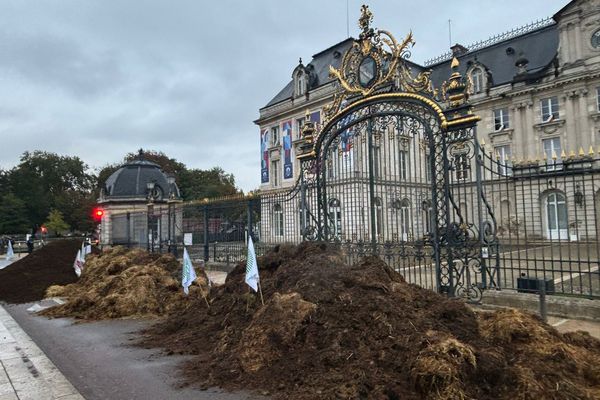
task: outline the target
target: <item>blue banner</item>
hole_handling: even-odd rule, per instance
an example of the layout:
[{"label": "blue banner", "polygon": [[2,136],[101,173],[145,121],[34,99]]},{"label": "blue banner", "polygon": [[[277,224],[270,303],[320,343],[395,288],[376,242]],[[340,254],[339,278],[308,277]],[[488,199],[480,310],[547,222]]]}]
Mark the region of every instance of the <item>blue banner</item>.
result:
[{"label": "blue banner", "polygon": [[261,183],[269,183],[269,156],[268,151],[269,131],[267,128],[260,133],[261,139]]},{"label": "blue banner", "polygon": [[284,155],[284,179],[291,179],[293,176],[292,146],[292,121],[285,121],[282,126],[283,145]]}]

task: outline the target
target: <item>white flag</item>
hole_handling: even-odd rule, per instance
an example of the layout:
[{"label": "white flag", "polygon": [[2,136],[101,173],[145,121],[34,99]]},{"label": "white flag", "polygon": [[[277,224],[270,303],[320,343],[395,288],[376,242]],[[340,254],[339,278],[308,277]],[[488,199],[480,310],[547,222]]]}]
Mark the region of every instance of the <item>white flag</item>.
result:
[{"label": "white flag", "polygon": [[86,253],[85,248],[85,242],[82,242],[82,244],[80,252],[79,251],[80,256],[80,260],[82,265],[85,264],[85,257]]},{"label": "white flag", "polygon": [[186,248],[184,246],[183,261],[182,284],[185,294],[189,294],[189,287],[193,282],[196,278],[196,274],[190,258]]},{"label": "white flag", "polygon": [[6,255],[6,260],[10,261],[11,260],[13,259],[14,255],[14,251],[13,249],[11,240],[8,240],[8,243]]},{"label": "white flag", "polygon": [[253,242],[251,236],[249,236],[248,241],[248,249],[246,270],[246,274],[245,281],[255,292],[258,291],[259,274]]},{"label": "white flag", "polygon": [[77,276],[81,276],[81,264],[80,255],[81,251],[79,249],[74,262],[73,267]]}]

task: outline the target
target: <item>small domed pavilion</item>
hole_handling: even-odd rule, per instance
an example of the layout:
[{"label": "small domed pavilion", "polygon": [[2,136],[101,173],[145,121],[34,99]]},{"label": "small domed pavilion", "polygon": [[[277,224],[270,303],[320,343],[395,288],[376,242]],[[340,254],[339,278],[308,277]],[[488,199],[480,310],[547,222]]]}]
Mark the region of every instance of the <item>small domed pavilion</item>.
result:
[{"label": "small domed pavilion", "polygon": [[179,189],[173,177],[166,174],[159,165],[145,159],[141,149],[137,159],[126,163],[113,173],[105,182],[100,194],[98,204],[104,211],[100,226],[100,244],[105,245],[123,245],[131,247],[142,247],[152,251],[167,251],[172,245],[181,241],[181,225],[182,217],[180,205],[182,201]]}]

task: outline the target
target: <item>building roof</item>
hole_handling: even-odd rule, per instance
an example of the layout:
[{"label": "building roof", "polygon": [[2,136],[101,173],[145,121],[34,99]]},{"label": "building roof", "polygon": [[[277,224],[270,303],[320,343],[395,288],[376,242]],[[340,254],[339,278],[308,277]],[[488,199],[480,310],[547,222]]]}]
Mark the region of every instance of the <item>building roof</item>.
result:
[{"label": "building roof", "polygon": [[[483,42],[483,47],[473,49],[458,57],[460,64],[459,71],[464,74],[474,63],[482,64],[491,79],[490,86],[496,86],[512,82],[524,81],[528,82],[534,81],[544,74],[551,65],[557,55],[559,42],[558,25],[551,20],[543,20],[526,26],[524,30],[516,29],[512,31],[506,40]],[[329,77],[329,64],[338,69],[345,53],[351,46],[355,39],[349,38],[315,55],[307,67],[312,68],[316,75],[316,79],[310,89],[330,82],[334,79]],[[447,80],[450,74],[451,57],[443,61],[425,67],[406,60],[414,72],[432,69],[431,80],[436,88],[441,88],[442,83]],[[291,98],[293,94],[293,81],[290,81],[263,109]],[[526,64],[522,69],[517,66],[517,61],[526,60]],[[572,2],[571,2],[560,11],[564,11]],[[560,10],[554,17],[556,21]],[[336,52],[343,54],[336,57]]]},{"label": "building roof", "polygon": [[176,198],[180,198],[179,190],[176,184],[170,185],[166,174],[161,170],[160,166],[152,162],[142,159],[137,159],[123,165],[106,180],[103,196],[105,201],[114,200],[145,200],[147,197],[147,183],[151,182],[155,182],[155,201],[165,200],[169,198],[169,194],[173,193]]},{"label": "building roof", "polygon": [[[311,85],[310,90],[328,83],[334,80],[329,77],[329,65],[339,68],[345,53],[352,45],[355,39],[350,37],[314,55],[311,62],[306,67],[311,71]],[[291,98],[293,95],[293,79],[265,106],[267,107]]]},{"label": "building roof", "polygon": [[[496,86],[516,81],[525,80],[529,77],[533,77],[550,66],[557,54],[559,41],[558,29],[556,23],[519,36],[505,40],[466,54],[457,57],[460,63],[459,72],[464,73],[474,64],[479,64],[485,68],[492,80],[491,86]],[[431,78],[435,87],[441,87],[442,82],[447,80],[450,74],[450,67],[451,59],[428,67],[432,70]],[[518,60],[527,60],[526,73],[520,73],[520,69],[516,66]]]}]

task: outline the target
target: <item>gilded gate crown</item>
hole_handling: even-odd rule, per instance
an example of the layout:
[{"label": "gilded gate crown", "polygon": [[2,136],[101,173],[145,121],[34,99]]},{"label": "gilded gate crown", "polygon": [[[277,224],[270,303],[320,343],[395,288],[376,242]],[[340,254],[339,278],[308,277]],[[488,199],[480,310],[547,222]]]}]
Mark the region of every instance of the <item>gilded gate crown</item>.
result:
[{"label": "gilded gate crown", "polygon": [[367,97],[380,91],[385,87],[392,85],[398,91],[426,94],[429,97],[435,97],[437,93],[430,80],[431,71],[424,71],[414,77],[405,60],[410,57],[410,48],[416,44],[410,31],[402,42],[398,42],[392,34],[387,31],[372,28],[371,23],[374,16],[367,5],[362,5],[358,24],[361,29],[359,37],[345,54],[339,69],[329,66],[330,76],[336,78],[342,90],[335,97],[332,103],[324,109],[324,123],[332,119],[347,104],[354,100]]}]

